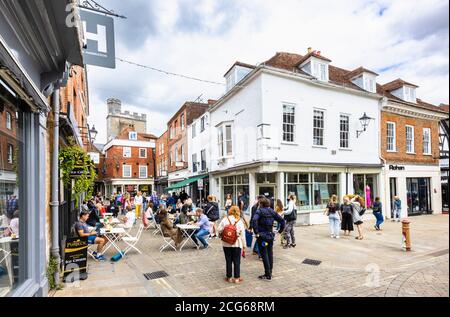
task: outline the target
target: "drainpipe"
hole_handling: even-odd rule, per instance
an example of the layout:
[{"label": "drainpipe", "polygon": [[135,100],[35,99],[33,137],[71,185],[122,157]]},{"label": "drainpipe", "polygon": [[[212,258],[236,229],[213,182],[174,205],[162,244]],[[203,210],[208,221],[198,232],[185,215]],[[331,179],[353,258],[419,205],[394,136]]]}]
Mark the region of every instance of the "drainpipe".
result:
[{"label": "drainpipe", "polygon": [[[51,190],[51,199],[52,227],[52,242],[51,255],[56,259],[58,264],[61,263],[59,243],[59,199],[59,126],[60,104],[60,91],[58,86],[53,93],[54,120],[53,135],[53,147],[51,167],[51,181],[52,185]],[[59,270],[56,270],[55,275],[55,281],[59,283]]]}]

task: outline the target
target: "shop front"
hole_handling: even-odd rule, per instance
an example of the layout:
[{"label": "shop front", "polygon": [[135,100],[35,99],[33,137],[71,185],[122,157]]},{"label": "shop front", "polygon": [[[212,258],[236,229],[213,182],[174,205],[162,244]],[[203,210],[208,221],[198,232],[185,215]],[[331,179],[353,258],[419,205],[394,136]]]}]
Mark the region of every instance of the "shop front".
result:
[{"label": "shop front", "polygon": [[[295,195],[297,199],[298,223],[307,225],[314,224],[327,223],[328,219],[323,213],[332,196],[336,195],[340,202],[345,194],[358,194],[365,198],[368,209],[375,198],[381,196],[380,185],[380,167],[360,167],[324,166],[286,165],[278,164],[276,167],[269,165],[247,170],[245,174],[239,171],[229,172],[224,175],[214,175],[212,181],[213,187],[211,192],[220,194],[220,206],[223,210],[227,195],[230,195],[235,205],[240,197],[244,197],[246,211],[248,212],[257,195],[262,195],[270,199],[275,203],[278,198],[286,206],[289,195]],[[366,214],[370,215],[370,211]]]},{"label": "shop front", "polygon": [[397,195],[402,203],[402,217],[405,217],[417,215],[438,213],[442,212],[442,193],[440,187],[441,176],[439,166],[427,165],[398,165],[390,164],[385,166],[384,171],[384,179],[387,185],[384,204],[388,210],[385,211],[389,217],[393,218],[393,207],[394,197]]}]

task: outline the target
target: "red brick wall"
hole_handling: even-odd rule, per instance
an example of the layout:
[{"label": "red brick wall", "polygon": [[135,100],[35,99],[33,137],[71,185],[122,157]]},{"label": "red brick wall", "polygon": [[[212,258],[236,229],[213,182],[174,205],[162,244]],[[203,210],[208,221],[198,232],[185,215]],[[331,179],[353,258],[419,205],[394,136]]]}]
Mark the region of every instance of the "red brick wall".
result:
[{"label": "red brick wall", "polygon": [[[161,137],[157,139],[156,144],[156,159],[155,157],[156,165],[156,175],[157,177],[161,177],[160,173],[161,167],[161,165],[164,170],[164,165],[167,166],[167,170],[169,166],[168,159],[169,155],[168,140],[168,131],[165,132],[165,133],[160,136]],[[161,145],[163,145],[163,153],[159,153],[161,152]],[[162,163],[167,162],[164,164]]]},{"label": "red brick wall", "polygon": [[[17,124],[17,120],[15,112],[12,107],[0,100],[4,108],[3,112],[0,112],[0,170],[13,171],[13,164],[8,163],[8,144],[13,145],[13,161],[16,150],[16,142]],[[7,129],[6,125],[6,121],[7,113],[9,113],[11,117],[11,130]]]},{"label": "red brick wall", "polygon": [[147,147],[147,158],[139,158],[139,147],[131,147],[131,158],[123,158],[123,146],[113,146],[106,151],[106,155],[104,159],[105,167],[105,172],[104,179],[123,178],[123,165],[132,165],[132,178],[139,178],[139,166],[147,166],[147,178],[154,178],[154,168],[153,149]]},{"label": "red brick wall", "polygon": [[[381,143],[382,155],[388,162],[397,163],[430,164],[439,164],[439,121],[408,117],[393,113],[383,111],[381,114]],[[396,152],[387,152],[387,122],[394,122],[396,127]],[[406,148],[406,125],[414,126],[414,148],[415,154],[408,154]],[[423,128],[431,128],[431,145],[432,155],[423,155]]]}]

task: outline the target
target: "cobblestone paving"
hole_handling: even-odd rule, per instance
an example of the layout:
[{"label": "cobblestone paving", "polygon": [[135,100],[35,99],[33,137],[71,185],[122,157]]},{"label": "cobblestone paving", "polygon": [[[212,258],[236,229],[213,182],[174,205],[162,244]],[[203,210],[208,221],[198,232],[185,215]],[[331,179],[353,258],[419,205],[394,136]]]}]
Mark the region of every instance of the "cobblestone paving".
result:
[{"label": "cobblestone paving", "polygon": [[[442,215],[411,217],[412,252],[404,252],[401,247],[401,224],[386,221],[383,232],[374,231],[372,222],[366,221],[365,240],[359,241],[351,237],[343,237],[338,240],[329,238],[327,225],[296,228],[297,245],[295,249],[283,250],[277,242],[274,251],[274,276],[271,282],[257,280],[257,276],[263,273],[263,264],[247,249],[247,258],[242,261],[241,272],[244,282],[240,285],[230,284],[223,281],[225,266],[223,253],[220,240],[211,240],[211,249],[199,251],[193,248],[187,248],[181,252],[167,251],[160,253],[158,250],[162,243],[161,237],[145,231],[138,246],[144,254],[132,253],[117,263],[89,261],[89,278],[78,283],[66,284],[64,289],[53,294],[53,296],[190,296],[234,296],[251,297],[266,296],[331,297],[387,296],[391,297],[404,296],[449,296],[449,229],[448,216]],[[161,270],[166,271],[170,276],[160,279],[148,281],[142,274]],[[319,266],[312,266],[301,263],[307,258],[323,261]]]}]

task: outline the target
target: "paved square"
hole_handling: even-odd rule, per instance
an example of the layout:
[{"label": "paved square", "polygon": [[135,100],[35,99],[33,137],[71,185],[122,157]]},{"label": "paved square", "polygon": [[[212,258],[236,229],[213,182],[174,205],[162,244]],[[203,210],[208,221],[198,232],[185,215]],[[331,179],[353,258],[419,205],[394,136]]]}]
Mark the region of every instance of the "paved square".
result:
[{"label": "paved square", "polygon": [[[235,296],[240,293],[242,297],[277,296],[337,296],[341,297],[354,296],[438,296],[449,297],[449,228],[448,215],[430,215],[410,218],[411,226],[412,252],[406,252],[402,250],[401,224],[386,221],[381,232],[374,231],[372,219],[365,222],[365,240],[359,241],[352,237],[342,237],[338,240],[329,238],[328,225],[320,225],[296,228],[297,248],[285,250],[280,247],[278,240],[274,249],[274,278],[270,282],[258,280],[257,276],[263,273],[263,263],[247,249],[247,258],[243,259],[241,269],[244,283],[237,285],[224,282],[225,262],[220,240],[210,240],[212,248],[208,250],[199,250],[189,247],[181,252],[167,250],[161,253],[157,250],[163,244],[162,237],[152,235],[152,230],[144,232],[138,247],[144,254],[131,253],[117,263],[106,262],[100,263],[89,260],[89,276],[87,280],[72,284],[66,284],[63,290],[51,293],[55,296],[149,296],[153,297],[168,296]],[[143,274],[156,271],[165,271],[170,275],[164,278],[148,281]],[[302,264],[305,258],[323,261],[319,266]],[[109,259],[113,255],[109,253],[105,256]]]}]

